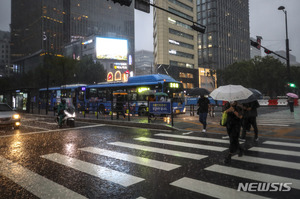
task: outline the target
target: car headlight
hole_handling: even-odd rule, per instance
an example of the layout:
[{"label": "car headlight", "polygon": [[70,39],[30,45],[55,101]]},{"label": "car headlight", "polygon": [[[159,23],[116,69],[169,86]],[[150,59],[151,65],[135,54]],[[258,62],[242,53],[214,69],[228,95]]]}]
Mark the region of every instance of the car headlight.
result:
[{"label": "car headlight", "polygon": [[14,114],[13,117],[13,119],[20,119],[20,115],[18,114]]}]

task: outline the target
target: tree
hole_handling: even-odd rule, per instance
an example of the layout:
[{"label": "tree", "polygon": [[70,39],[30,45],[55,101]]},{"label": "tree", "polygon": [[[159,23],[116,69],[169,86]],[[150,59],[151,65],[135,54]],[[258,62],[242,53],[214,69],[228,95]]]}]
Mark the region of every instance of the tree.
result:
[{"label": "tree", "polygon": [[253,59],[246,61],[237,62],[230,65],[223,70],[218,70],[218,85],[235,84],[242,85],[248,88],[254,88],[261,91],[263,94],[271,96],[285,95],[285,88],[287,80],[286,68],[279,60],[274,58],[270,56],[266,56],[264,57],[256,57]]}]

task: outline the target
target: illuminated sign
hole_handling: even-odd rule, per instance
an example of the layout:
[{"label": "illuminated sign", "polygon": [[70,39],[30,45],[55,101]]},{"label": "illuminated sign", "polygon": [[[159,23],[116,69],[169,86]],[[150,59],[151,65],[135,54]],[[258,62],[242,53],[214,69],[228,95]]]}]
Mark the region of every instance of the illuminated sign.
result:
[{"label": "illuminated sign", "polygon": [[113,73],[111,72],[109,72],[107,76],[107,81],[113,81]]},{"label": "illuminated sign", "polygon": [[169,84],[170,88],[179,88],[179,84],[177,83],[171,83]]},{"label": "illuminated sign", "polygon": [[128,50],[128,41],[124,39],[107,38],[97,37],[96,38],[96,58],[99,59],[106,59],[123,60],[127,60]]},{"label": "illuminated sign", "polygon": [[114,63],[114,69],[119,70],[123,70],[121,69],[126,70],[128,69],[127,63]]},{"label": "illuminated sign", "polygon": [[121,72],[120,71],[116,71],[115,74],[115,80],[118,81],[122,80],[121,77],[122,79]]},{"label": "illuminated sign", "polygon": [[91,38],[90,40],[83,42],[82,41],[82,45],[86,45],[92,43],[93,41]]},{"label": "illuminated sign", "polygon": [[138,93],[140,93],[147,90],[151,90],[150,89],[149,87],[139,87],[138,89]]}]

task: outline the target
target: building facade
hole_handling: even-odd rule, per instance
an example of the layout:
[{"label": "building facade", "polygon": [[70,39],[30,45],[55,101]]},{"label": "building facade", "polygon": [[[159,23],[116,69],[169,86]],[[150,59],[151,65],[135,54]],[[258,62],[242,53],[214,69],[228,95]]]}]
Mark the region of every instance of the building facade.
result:
[{"label": "building facade", "polygon": [[11,71],[10,62],[10,33],[8,32],[0,31],[0,77],[6,76],[9,75],[10,71]]},{"label": "building facade", "polygon": [[207,27],[205,34],[198,34],[198,63],[200,67],[216,69],[222,69],[235,62],[250,59],[250,44],[249,37],[250,39],[249,26],[249,0],[197,0],[197,22],[204,25]]},{"label": "building facade", "polygon": [[135,52],[135,75],[145,75],[157,73],[153,70],[155,70],[153,66],[154,62],[154,59],[153,52],[144,50],[140,50]]},{"label": "building facade", "polygon": [[[196,4],[196,0],[155,0],[154,3],[158,6],[176,14],[174,15],[159,9],[154,9],[153,19],[154,33],[154,65],[158,73],[166,74],[183,83],[184,88],[189,89],[196,87],[198,87],[198,65],[197,36],[197,32],[191,28],[192,23],[182,18],[188,19],[195,22],[197,18]],[[182,16],[181,17],[175,16],[177,15]]]},{"label": "building facade", "polygon": [[[21,0],[12,0],[11,36],[11,44],[12,58],[14,63],[21,73],[34,68],[34,64],[40,64],[43,59],[38,59],[46,53],[57,55],[61,55],[65,46],[70,44],[71,42],[83,40],[92,35],[97,35],[103,37],[118,38],[127,39],[129,52],[130,54],[134,55],[134,9],[133,4],[129,7],[120,6],[119,4],[115,4],[111,1],[95,0],[42,0],[38,1],[34,0],[29,0],[25,2]],[[28,63],[28,59],[35,60]]]},{"label": "building facade", "polygon": [[[155,3],[158,6],[187,19],[185,20],[179,17],[164,11],[158,9],[154,9],[154,54],[155,64],[158,73],[165,73],[170,75],[177,80],[182,81],[185,88],[188,89],[196,87],[204,87],[210,90],[216,87],[216,81],[215,70],[222,69],[235,62],[250,59],[249,8],[249,4],[248,0],[187,0],[156,0]],[[206,30],[204,34],[197,32],[190,27],[192,25],[191,21],[195,21],[199,24],[206,26]]]}]

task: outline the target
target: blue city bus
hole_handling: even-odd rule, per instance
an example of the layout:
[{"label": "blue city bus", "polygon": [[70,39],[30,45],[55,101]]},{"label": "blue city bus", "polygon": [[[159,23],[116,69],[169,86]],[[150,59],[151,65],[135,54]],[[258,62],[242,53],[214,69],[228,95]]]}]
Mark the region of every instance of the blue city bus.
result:
[{"label": "blue city bus", "polygon": [[127,112],[134,114],[142,115],[146,115],[148,111],[148,101],[161,101],[162,99],[166,101],[173,101],[173,113],[179,114],[180,113],[185,113],[185,104],[183,86],[181,82],[175,80],[170,76],[158,74],[153,75],[145,75],[141,76],[129,77],[127,82],[101,83],[100,84],[88,85],[86,88],[86,105],[88,110],[96,111],[96,107],[100,113],[108,113],[112,111],[116,105],[117,101],[121,99]]},{"label": "blue city bus", "polygon": [[[67,103],[74,106],[79,109],[82,107],[85,107],[85,101],[86,103],[85,94],[85,89],[87,85],[85,84],[74,84],[70,85],[65,85],[58,87],[49,87],[48,90],[48,109],[52,111],[54,107],[59,104],[62,98],[66,99]],[[46,108],[47,99],[46,95],[47,91],[47,88],[41,88],[43,89],[39,89],[39,98],[40,108],[44,109],[45,108]]]}]

